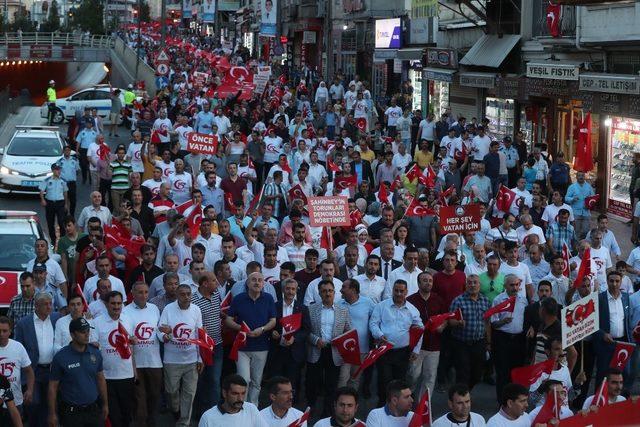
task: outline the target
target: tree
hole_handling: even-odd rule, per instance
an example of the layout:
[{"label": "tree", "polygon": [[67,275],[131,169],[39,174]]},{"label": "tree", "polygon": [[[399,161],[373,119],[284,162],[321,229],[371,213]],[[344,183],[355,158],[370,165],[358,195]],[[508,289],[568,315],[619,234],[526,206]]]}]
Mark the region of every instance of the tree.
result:
[{"label": "tree", "polygon": [[104,34],[105,32],[103,20],[104,14],[104,7],[102,1],[98,0],[82,0],[81,4],[74,9],[71,19],[71,26],[75,28],[78,27],[84,31],[88,31],[93,34]]},{"label": "tree", "polygon": [[23,7],[16,12],[14,16],[14,21],[10,24],[8,26],[10,32],[15,32],[21,30],[24,32],[35,32],[35,27],[33,22],[30,18],[29,12]]},{"label": "tree", "polygon": [[148,2],[146,1],[142,1],[141,4],[140,12],[139,13],[141,22],[151,22],[150,12],[150,8]]},{"label": "tree", "polygon": [[41,31],[46,32],[54,32],[60,29],[60,19],[57,1],[53,0],[49,9],[49,13],[47,19],[42,23],[40,27]]}]

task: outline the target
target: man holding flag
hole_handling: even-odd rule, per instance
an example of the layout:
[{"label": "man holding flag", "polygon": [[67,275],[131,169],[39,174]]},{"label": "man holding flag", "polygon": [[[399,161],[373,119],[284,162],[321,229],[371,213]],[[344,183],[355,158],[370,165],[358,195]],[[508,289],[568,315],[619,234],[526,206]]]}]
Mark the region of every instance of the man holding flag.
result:
[{"label": "man holding flag", "polygon": [[367,427],[386,427],[398,425],[404,425],[412,419],[414,413],[411,410],[414,401],[412,397],[410,386],[405,380],[393,380],[386,385],[387,395],[386,404],[382,407],[374,409],[370,411],[366,421]]},{"label": "man holding flag", "polygon": [[582,410],[589,410],[595,407],[602,407],[607,405],[625,401],[625,397],[621,395],[624,386],[623,383],[623,375],[621,370],[615,368],[611,368],[607,371],[607,375],[601,384],[597,386],[594,395],[587,397],[582,406]]}]

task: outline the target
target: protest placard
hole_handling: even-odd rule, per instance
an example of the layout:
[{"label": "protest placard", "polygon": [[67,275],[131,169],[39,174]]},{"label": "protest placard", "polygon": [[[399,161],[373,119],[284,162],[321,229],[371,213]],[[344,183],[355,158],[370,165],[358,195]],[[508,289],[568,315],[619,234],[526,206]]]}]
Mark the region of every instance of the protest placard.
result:
[{"label": "protest placard", "polygon": [[561,316],[562,347],[565,348],[585,338],[599,330],[598,299],[598,293],[591,293],[591,294],[562,309]]},{"label": "protest placard", "polygon": [[343,196],[328,196],[326,197],[312,197],[308,198],[308,203],[309,217],[311,226],[349,226],[351,222],[349,214],[348,198]]},{"label": "protest placard", "polygon": [[192,153],[207,154],[211,155],[216,154],[218,147],[219,141],[217,135],[202,134],[200,133],[192,132],[187,135],[187,151]]},{"label": "protest placard", "polygon": [[469,204],[462,206],[442,206],[439,211],[440,225],[440,230],[441,234],[472,232],[479,231],[480,229],[481,216],[480,211],[480,205],[476,204]]}]

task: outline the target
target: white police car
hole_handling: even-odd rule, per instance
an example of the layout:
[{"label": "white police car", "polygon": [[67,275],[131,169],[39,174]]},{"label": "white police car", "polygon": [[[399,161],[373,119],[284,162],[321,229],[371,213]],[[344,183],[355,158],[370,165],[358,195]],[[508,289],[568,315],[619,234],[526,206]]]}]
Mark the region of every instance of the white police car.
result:
[{"label": "white police car", "polygon": [[59,160],[63,154],[64,141],[61,136],[57,127],[39,126],[16,126],[16,131],[6,147],[0,149],[1,158],[0,163],[0,193],[9,193],[30,194],[39,193],[39,184],[52,174],[51,165]]},{"label": "white police car", "polygon": [[[99,116],[102,118],[104,123],[109,123],[109,116],[111,108],[111,102],[110,91],[117,88],[112,88],[108,85],[97,85],[79,91],[65,98],[58,98],[56,101],[56,111],[54,119],[54,124],[62,124],[65,119],[69,120],[78,112],[79,116],[83,114],[85,108],[96,108]],[[41,118],[48,119],[48,103],[45,102],[41,107],[40,112]],[[124,89],[120,89],[120,99],[124,107]]]}]

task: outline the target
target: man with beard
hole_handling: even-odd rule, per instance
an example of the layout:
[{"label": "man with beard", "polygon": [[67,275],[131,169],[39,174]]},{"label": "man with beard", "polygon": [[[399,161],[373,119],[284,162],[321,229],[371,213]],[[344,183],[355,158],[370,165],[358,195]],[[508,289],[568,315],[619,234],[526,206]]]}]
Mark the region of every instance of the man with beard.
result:
[{"label": "man with beard", "polygon": [[254,404],[245,401],[247,390],[247,382],[239,375],[233,374],[224,378],[222,384],[222,402],[205,412],[199,422],[198,427],[215,427],[223,425],[226,427],[269,427],[260,414],[257,408]]},{"label": "man with beard", "polygon": [[299,410],[292,407],[294,391],[291,382],[287,377],[277,376],[270,380],[269,397],[271,405],[261,410],[260,415],[267,424],[272,427],[285,425],[288,426],[298,420],[304,414]]}]

